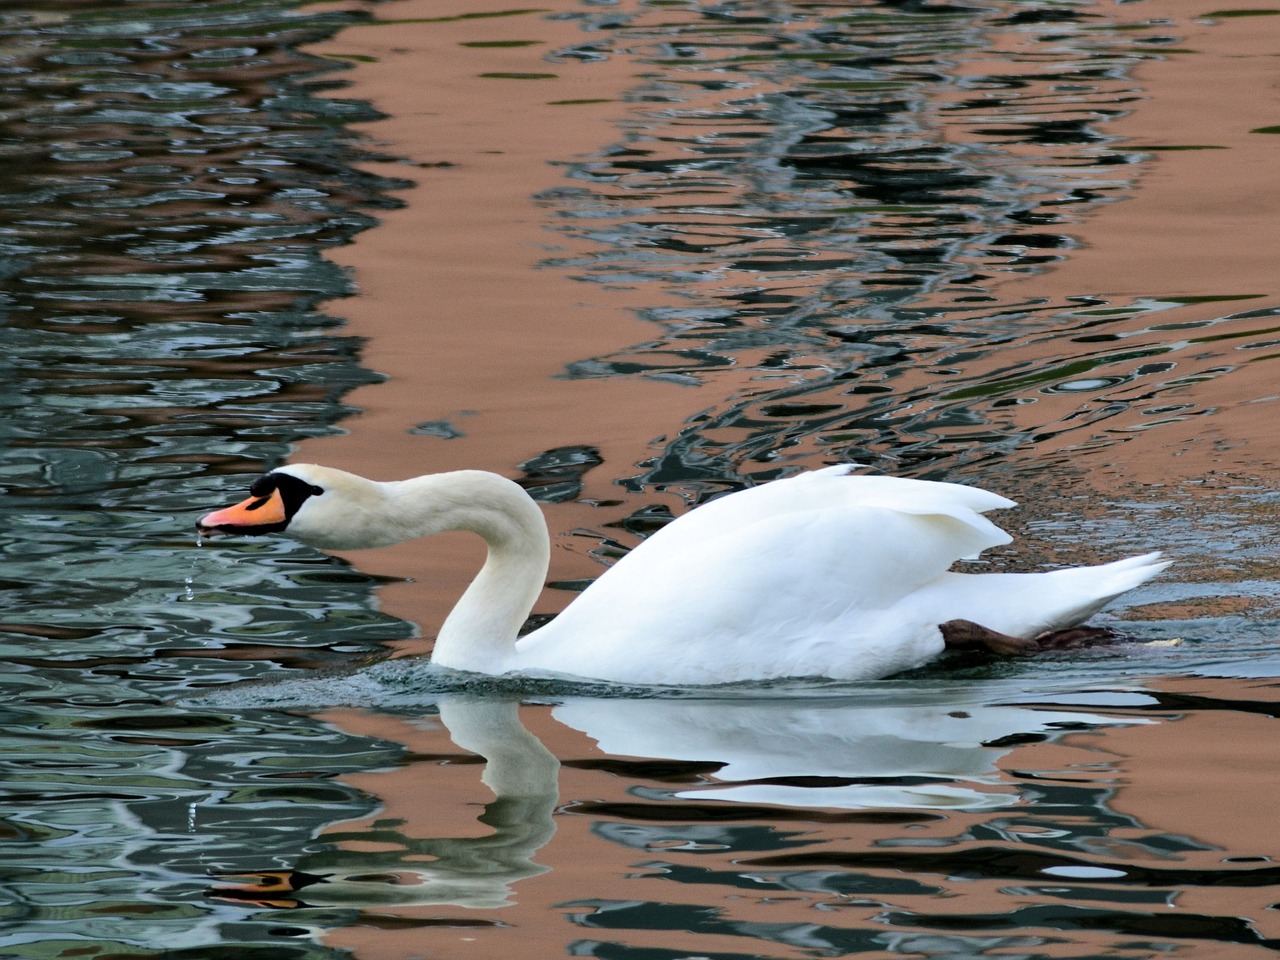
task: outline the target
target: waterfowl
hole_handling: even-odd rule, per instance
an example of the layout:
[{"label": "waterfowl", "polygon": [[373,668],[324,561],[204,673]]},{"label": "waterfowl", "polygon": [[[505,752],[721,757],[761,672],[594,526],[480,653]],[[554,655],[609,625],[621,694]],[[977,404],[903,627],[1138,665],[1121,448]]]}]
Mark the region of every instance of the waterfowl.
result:
[{"label": "waterfowl", "polygon": [[1015,504],[991,492],[959,484],[852,474],[849,464],[823,468],[719,497],[666,525],[611,567],[551,622],[517,640],[519,631],[539,594],[549,565],[550,539],[539,506],[515,482],[484,471],[455,471],[383,483],[312,463],[282,467],[256,480],[246,501],[200,518],[200,533],[285,533],[319,549],[346,550],[383,546],[448,530],[470,530],[487,541],[487,560],[439,631],[432,660],[445,667],[488,674],[552,674],[633,684],[713,684],[792,677],[874,679],[921,665],[951,646],[981,645],[1004,653],[1031,650],[1083,622],[1112,599],[1149,579],[1168,565],[1153,553],[1095,566],[1021,574],[951,572],[952,564],[1012,539],[982,514]]}]

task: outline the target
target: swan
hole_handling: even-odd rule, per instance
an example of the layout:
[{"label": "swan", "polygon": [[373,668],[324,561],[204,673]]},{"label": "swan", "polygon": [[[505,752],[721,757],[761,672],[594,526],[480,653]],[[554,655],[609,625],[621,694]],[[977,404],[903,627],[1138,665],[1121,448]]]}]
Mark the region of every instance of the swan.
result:
[{"label": "swan", "polygon": [[716,498],[660,529],[610,568],[549,624],[516,639],[541,590],[549,564],[550,538],[540,509],[518,484],[491,472],[464,470],[383,483],[313,463],[277,468],[252,484],[248,500],[199,518],[196,529],[203,535],[284,533],[323,550],[380,547],[444,531],[467,530],[482,536],[488,547],[486,562],[442,625],[432,654],[435,664],[483,674],[547,674],[642,685],[702,685],[799,677],[859,680],[878,678],[922,665],[951,647],[979,646],[1005,653],[1029,651],[1089,618],[1108,601],[1146,581],[1168,565],[1155,552],[1097,566],[1021,574],[951,572],[952,563],[1012,539],[982,514],[1014,502],[974,486],[850,473],[857,465],[825,467]]}]

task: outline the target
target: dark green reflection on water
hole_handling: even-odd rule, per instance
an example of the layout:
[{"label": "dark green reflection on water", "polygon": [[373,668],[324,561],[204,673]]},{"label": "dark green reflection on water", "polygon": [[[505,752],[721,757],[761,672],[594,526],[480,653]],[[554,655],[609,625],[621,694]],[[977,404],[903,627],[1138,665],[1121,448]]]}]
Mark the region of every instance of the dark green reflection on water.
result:
[{"label": "dark green reflection on water", "polygon": [[297,52],[300,44],[328,35],[349,17],[299,16],[291,3],[74,5],[6,16],[11,55],[3,75],[10,120],[0,138],[0,254],[6,266],[2,310],[3,443],[4,529],[7,653],[47,668],[113,656],[124,674],[243,674],[260,655],[237,664],[162,663],[152,657],[206,656],[209,638],[227,645],[309,646],[343,660],[374,636],[399,629],[367,611],[356,575],[282,543],[238,551],[238,564],[212,549],[197,555],[173,520],[196,501],[217,502],[229,485],[220,474],[256,470],[283,457],[293,439],[327,431],[344,413],[342,393],[371,376],[357,364],[357,345],[310,305],[349,292],[349,281],[321,252],[374,222],[366,211],[390,205],[389,184],[352,171],[356,148],[341,125],[370,111],[347,101],[310,95],[328,88],[334,66]]},{"label": "dark green reflection on water", "polygon": [[301,857],[322,824],[369,813],[372,800],[331,778],[389,762],[396,751],[304,720],[266,712],[194,712],[164,704],[179,691],[274,674],[286,668],[350,664],[407,629],[369,608],[370,579],[284,542],[196,552],[187,518],[197,501],[218,502],[243,474],[281,459],[296,438],[328,431],[345,413],[341,395],[371,375],[358,365],[358,346],[313,304],[350,292],[348,279],[321,254],[370,225],[395,185],[352,170],[360,149],[343,125],[372,115],[364,105],[313,95],[332,86],[335,66],[298,51],[351,21],[345,14],[301,14],[293,2],[39,3],[0,10],[0,386],[0,553],[3,557],[0,656],[4,656],[0,825],[6,867],[0,885],[0,956],[325,956],[310,927],[258,922],[237,907],[207,898],[210,874],[260,869]]}]

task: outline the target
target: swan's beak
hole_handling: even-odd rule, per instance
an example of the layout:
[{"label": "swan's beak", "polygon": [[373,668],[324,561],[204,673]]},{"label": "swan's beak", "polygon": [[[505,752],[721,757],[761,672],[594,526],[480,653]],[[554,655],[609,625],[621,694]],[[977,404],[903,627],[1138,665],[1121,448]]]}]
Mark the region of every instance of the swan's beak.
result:
[{"label": "swan's beak", "polygon": [[287,526],[288,520],[284,503],[279,490],[274,490],[266,497],[252,497],[236,505],[210,513],[199,519],[196,524],[198,534],[209,535],[216,533],[262,534],[281,531]]}]

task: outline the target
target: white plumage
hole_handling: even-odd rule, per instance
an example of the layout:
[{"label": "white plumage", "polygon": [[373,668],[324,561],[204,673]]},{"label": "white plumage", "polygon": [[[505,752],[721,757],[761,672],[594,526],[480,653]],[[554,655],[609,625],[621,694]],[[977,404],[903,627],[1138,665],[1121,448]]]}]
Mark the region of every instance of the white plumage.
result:
[{"label": "white plumage", "polygon": [[[848,465],[825,468],[718,498],[663,527],[608,570],[553,621],[517,641],[516,634],[541,589],[548,565],[549,540],[540,509],[516,484],[488,472],[462,471],[382,484],[316,465],[294,465],[268,476],[291,477],[312,489],[287,519],[287,533],[326,549],[356,549],[454,529],[472,530],[489,543],[485,566],[449,616],[437,640],[433,659],[444,666],[486,673],[549,673],[635,684],[710,684],[789,677],[876,678],[921,665],[944,651],[941,623],[966,619],[998,633],[1027,638],[1079,624],[1116,596],[1142,583],[1168,565],[1153,553],[1099,566],[1025,574],[962,574],[949,571],[954,563],[1011,539],[982,514],[1013,502],[980,489],[950,483],[851,475]],[[232,508],[202,518],[201,529],[253,532],[251,523],[226,521]]]}]

